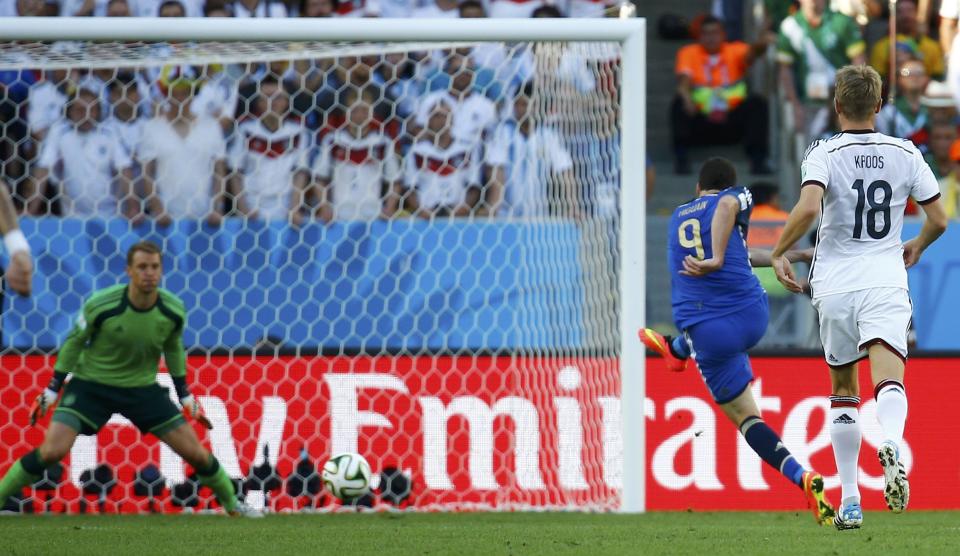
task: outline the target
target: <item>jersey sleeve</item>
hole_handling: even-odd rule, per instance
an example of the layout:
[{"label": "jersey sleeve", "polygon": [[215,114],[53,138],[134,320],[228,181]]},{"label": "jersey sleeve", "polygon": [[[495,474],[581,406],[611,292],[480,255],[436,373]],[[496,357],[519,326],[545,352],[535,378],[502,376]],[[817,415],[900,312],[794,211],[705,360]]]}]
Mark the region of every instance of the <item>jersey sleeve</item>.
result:
[{"label": "jersey sleeve", "polygon": [[918,204],[923,205],[937,200],[940,196],[939,184],[930,167],[924,160],[919,151],[915,151],[914,159],[917,169],[911,187],[911,197],[916,200]]},{"label": "jersey sleeve", "polygon": [[946,19],[956,19],[960,18],[960,1],[956,0],[944,0],[940,7],[939,14],[940,17]]},{"label": "jersey sleeve", "polygon": [[736,219],[736,223],[742,225],[747,224],[754,205],[752,195],[747,187],[731,187],[721,192],[719,197],[729,196],[735,199],[738,204],[738,210]]},{"label": "jersey sleeve", "polygon": [[80,354],[86,345],[89,339],[91,334],[94,317],[90,309],[90,303],[87,302],[75,320],[74,325],[60,349],[58,355],[54,368],[55,372],[71,372],[75,369],[78,362]]},{"label": "jersey sleeve", "polygon": [[182,301],[171,296],[164,303],[166,316],[176,324],[163,344],[163,355],[169,374],[173,377],[186,377],[186,359],[183,341],[183,336],[186,320],[185,309]]},{"label": "jersey sleeve", "polygon": [[826,149],[821,141],[815,141],[808,149],[801,164],[801,187],[808,185],[816,185],[826,189],[829,182],[829,170],[827,160]]},{"label": "jersey sleeve", "polygon": [[182,377],[186,376],[186,362],[185,351],[183,341],[183,328],[179,327],[171,333],[165,342],[163,347],[164,357],[169,374],[173,377]]}]

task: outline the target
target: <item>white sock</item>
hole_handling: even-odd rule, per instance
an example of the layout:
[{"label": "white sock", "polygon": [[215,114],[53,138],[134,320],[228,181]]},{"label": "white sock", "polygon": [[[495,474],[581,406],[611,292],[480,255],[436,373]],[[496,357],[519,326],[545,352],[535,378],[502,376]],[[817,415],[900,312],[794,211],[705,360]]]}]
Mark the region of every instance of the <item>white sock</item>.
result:
[{"label": "white sock", "polygon": [[902,442],[908,408],[908,403],[902,383],[894,380],[886,380],[878,384],[876,390],[876,411],[877,419],[881,427],[885,440],[893,441],[899,448]]},{"label": "white sock", "polygon": [[858,484],[858,460],[861,441],[861,428],[858,408],[860,401],[859,397],[847,396],[830,396],[831,407],[828,413],[831,441],[841,483],[842,494],[841,499],[843,505],[860,502],[860,494]]}]

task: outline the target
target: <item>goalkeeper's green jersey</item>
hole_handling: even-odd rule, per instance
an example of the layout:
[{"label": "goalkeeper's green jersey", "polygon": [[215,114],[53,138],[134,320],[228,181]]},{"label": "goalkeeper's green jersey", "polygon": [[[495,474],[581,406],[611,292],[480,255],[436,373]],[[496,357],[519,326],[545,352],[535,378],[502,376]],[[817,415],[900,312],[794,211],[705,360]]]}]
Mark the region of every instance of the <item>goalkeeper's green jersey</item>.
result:
[{"label": "goalkeeper's green jersey", "polygon": [[157,302],[152,308],[144,310],[135,309],[129,302],[126,283],[97,291],[87,300],[73,328],[60,350],[55,367],[55,371],[72,373],[77,378],[118,387],[133,387],[155,384],[161,353],[171,376],[185,376],[185,353],[182,340],[185,312],[184,304],[177,296],[161,288]]}]

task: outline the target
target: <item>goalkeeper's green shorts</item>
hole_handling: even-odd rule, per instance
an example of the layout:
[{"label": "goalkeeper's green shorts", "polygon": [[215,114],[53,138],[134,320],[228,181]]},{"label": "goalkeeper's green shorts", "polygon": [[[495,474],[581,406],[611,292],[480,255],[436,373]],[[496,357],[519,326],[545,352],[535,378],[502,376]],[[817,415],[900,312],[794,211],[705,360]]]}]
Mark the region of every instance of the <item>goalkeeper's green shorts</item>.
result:
[{"label": "goalkeeper's green shorts", "polygon": [[85,435],[96,434],[109,420],[114,413],[118,413],[130,420],[142,433],[151,433],[158,437],[178,427],[186,422],[180,410],[170,399],[168,389],[157,384],[141,387],[119,387],[73,378],[66,386],[59,404],[51,420],[67,425]]}]

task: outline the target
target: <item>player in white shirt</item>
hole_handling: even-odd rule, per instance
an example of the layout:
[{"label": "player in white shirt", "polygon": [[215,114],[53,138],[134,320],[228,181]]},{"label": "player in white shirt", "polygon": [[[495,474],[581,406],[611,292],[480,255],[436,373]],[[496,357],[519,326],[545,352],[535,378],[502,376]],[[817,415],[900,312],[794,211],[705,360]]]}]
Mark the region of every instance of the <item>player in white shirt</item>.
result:
[{"label": "player in white shirt", "polygon": [[229,160],[237,187],[234,192],[239,196],[241,211],[249,216],[269,220],[284,220],[289,217],[299,223],[302,199],[309,181],[307,166],[307,136],[302,124],[289,116],[290,101],[288,92],[274,77],[267,77],[260,81],[258,93],[252,104],[257,118],[245,121],[239,125],[231,147]]},{"label": "player in white shirt", "polygon": [[[819,213],[817,244],[809,275],[813,304],[819,315],[821,339],[832,382],[831,408],[827,417],[842,490],[842,505],[834,520],[838,529],[859,528],[863,520],[858,487],[858,458],[861,439],[857,362],[869,356],[877,415],[884,439],[877,453],[885,475],[884,497],[890,510],[901,513],[908,505],[909,487],[900,454],[908,405],[903,383],[911,311],[906,269],[917,263],[923,251],[945,231],[948,220],[940,200],[938,182],[912,142],[874,132],[874,123],[881,106],[881,79],[870,66],[846,66],[836,73],[835,105],[842,132],[830,139],[812,144],[803,161],[800,199],[790,215],[772,257],[778,279],[794,293],[801,289],[783,253],[803,236]],[[917,238],[901,242],[904,210],[910,196],[922,207],[927,217]]]},{"label": "player in white shirt", "polygon": [[193,219],[206,219],[212,225],[218,225],[223,217],[226,171],[226,145],[219,123],[208,117],[194,115],[190,107],[194,82],[187,79],[178,79],[169,84],[167,105],[163,111],[144,125],[138,156],[144,167],[144,189],[151,215],[162,225],[169,224],[172,218]]},{"label": "player in white shirt", "polygon": [[406,204],[409,210],[419,217],[428,219],[437,216],[469,216],[480,200],[480,166],[475,159],[475,150],[465,143],[456,141],[452,133],[452,122],[453,108],[447,100],[439,99],[431,110],[426,129],[422,131],[418,140],[407,153],[404,166],[404,186],[407,195]]},{"label": "player in white shirt", "polygon": [[487,201],[495,213],[504,216],[530,218],[548,217],[551,204],[548,186],[552,181],[558,184],[564,198],[574,199],[575,186],[572,157],[554,130],[538,124],[530,110],[530,99],[533,93],[533,83],[528,81],[519,91],[514,101],[512,120],[499,127],[487,153],[486,163],[503,169],[493,181],[487,194]]},{"label": "player in white shirt", "polygon": [[[113,218],[123,213],[130,217],[134,217],[140,204],[133,199],[131,187],[131,161],[120,141],[111,128],[100,123],[100,104],[98,94],[81,88],[72,97],[67,106],[67,120],[54,125],[45,141],[34,170],[33,180],[28,180],[28,211],[32,214],[42,214],[42,193],[52,172],[60,170],[61,207],[63,216]],[[122,205],[124,210],[117,210]]]},{"label": "player in white shirt", "polygon": [[381,131],[373,118],[373,105],[377,98],[369,87],[359,94],[355,89],[349,89],[345,99],[347,111],[347,121],[344,127],[326,135],[322,140],[314,171],[320,192],[320,215],[323,220],[356,220],[367,221],[379,218],[390,218],[397,211],[400,193],[400,165],[391,139]]}]

